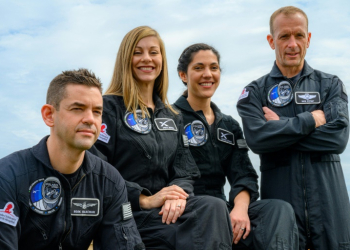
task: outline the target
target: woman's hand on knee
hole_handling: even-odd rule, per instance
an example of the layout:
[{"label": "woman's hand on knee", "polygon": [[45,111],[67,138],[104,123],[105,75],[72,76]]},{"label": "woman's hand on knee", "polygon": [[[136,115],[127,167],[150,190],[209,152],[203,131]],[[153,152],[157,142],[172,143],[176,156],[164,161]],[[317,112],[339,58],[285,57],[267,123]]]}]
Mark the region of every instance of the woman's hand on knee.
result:
[{"label": "woman's hand on knee", "polygon": [[159,215],[162,215],[162,222],[168,224],[168,225],[171,223],[175,223],[177,220],[183,213],[185,209],[186,205],[186,199],[179,199],[175,200],[166,200],[166,201],[162,207],[161,212],[160,210]]},{"label": "woman's hand on knee", "polygon": [[141,194],[139,199],[140,205],[142,209],[149,209],[161,207],[165,202],[167,200],[175,200],[182,199],[186,200],[189,195],[181,188],[180,187],[176,185],[172,185],[172,186],[165,187],[155,194],[151,196],[146,196],[142,194]]},{"label": "woman's hand on knee", "polygon": [[231,212],[230,215],[231,222],[233,233],[233,240],[234,244],[237,244],[242,237],[243,235],[243,239],[246,239],[250,232],[250,221],[246,207],[239,206],[235,206]]}]

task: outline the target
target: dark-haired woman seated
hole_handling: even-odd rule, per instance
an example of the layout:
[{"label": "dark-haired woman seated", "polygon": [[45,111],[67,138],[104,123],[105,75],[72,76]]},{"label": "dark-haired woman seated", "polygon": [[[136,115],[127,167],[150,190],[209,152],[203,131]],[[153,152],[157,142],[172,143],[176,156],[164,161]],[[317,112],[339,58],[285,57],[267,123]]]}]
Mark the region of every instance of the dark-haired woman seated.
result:
[{"label": "dark-haired woman seated", "polygon": [[220,54],[212,47],[205,44],[195,44],[186,48],[180,56],[177,69],[180,77],[187,88],[184,94],[176,101],[175,106],[181,111],[184,121],[183,126],[187,135],[191,152],[201,173],[201,178],[195,181],[194,192],[196,196],[207,195],[217,197],[226,201],[224,190],[225,178],[227,177],[231,187],[228,204],[234,239],[233,249],[298,249],[298,234],[293,209],[288,203],[277,200],[267,200],[257,201],[258,195],[257,175],[248,156],[248,148],[241,129],[237,121],[230,116],[223,114],[220,110],[211,100],[220,83]]},{"label": "dark-haired woman seated", "polygon": [[[158,33],[149,27],[143,26],[131,30],[124,38],[120,46],[116,61],[112,80],[104,96],[103,122],[100,136],[95,145],[111,164],[116,167],[127,182],[128,195],[131,205],[134,218],[143,241],[148,249],[209,249],[230,249],[232,242],[232,233],[229,216],[225,202],[213,197],[193,197],[193,179],[199,177],[200,173],[189,151],[187,138],[185,134],[182,118],[168,103],[167,97],[168,79],[167,64],[164,45]],[[115,230],[122,230],[125,234],[124,240],[128,240],[127,234],[129,229],[122,226]],[[127,219],[130,214],[126,203],[124,212]]]}]

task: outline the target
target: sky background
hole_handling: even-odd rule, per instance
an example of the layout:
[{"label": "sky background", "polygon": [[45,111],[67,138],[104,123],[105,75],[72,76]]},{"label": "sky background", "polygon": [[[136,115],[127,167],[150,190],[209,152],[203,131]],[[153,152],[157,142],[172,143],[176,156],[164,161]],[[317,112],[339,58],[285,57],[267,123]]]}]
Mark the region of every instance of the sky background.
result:
[{"label": "sky background", "polygon": [[[91,70],[100,77],[105,91],[111,79],[116,56],[121,40],[128,31],[140,25],[147,25],[157,30],[165,43],[169,69],[170,87],[168,95],[172,104],[185,89],[178,77],[176,70],[178,57],[187,46],[194,43],[203,42],[212,45],[220,52],[222,69],[221,84],[213,99],[223,112],[232,116],[241,123],[235,106],[243,87],[271,70],[275,56],[265,39],[269,31],[269,17],[277,9],[283,6],[294,5],[304,10],[309,18],[309,30],[312,34],[310,47],[307,52],[306,59],[313,68],[339,76],[350,94],[350,1],[346,0],[333,1],[325,0],[312,1],[220,0],[215,1],[201,0],[158,0],[90,1],[54,0],[50,1],[34,0],[10,1],[0,0],[0,158],[18,150],[33,146],[44,136],[50,133],[42,120],[40,110],[45,101],[47,88],[51,80],[63,70],[77,69],[83,67]],[[344,174],[348,190],[350,192],[350,145],[341,156]],[[250,151],[251,160],[259,173],[259,157]]]}]

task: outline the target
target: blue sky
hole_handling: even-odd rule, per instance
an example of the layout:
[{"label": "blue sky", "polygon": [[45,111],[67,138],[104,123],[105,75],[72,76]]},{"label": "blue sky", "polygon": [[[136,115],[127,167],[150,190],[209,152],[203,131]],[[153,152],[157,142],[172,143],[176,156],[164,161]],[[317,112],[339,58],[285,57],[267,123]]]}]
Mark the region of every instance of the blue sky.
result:
[{"label": "blue sky", "polygon": [[[221,54],[221,65],[223,69],[220,87],[213,99],[224,113],[231,115],[240,122],[235,106],[238,97],[244,86],[270,71],[274,60],[274,51],[270,49],[265,37],[269,31],[268,22],[272,12],[282,6],[293,5],[302,8],[309,16],[309,29],[312,33],[311,43],[306,56],[307,61],[313,68],[337,75],[341,78],[350,93],[350,85],[350,4],[349,0],[331,1],[284,1],[242,0],[212,1],[160,0],[144,1],[140,0],[116,1],[79,1],[63,0],[41,1],[37,0],[27,1],[12,1],[0,0],[0,130],[2,131],[0,147],[0,158],[13,152],[36,144],[49,130],[42,121],[40,110],[45,101],[46,91],[51,80],[62,71],[84,67],[92,70],[100,77],[105,90],[110,81],[118,48],[122,38],[128,31],[137,26],[148,25],[158,30],[166,45],[170,80],[169,99],[173,103],[185,89],[176,74],[177,59],[185,47],[195,42],[204,42],[216,47]],[[341,156],[347,187],[350,191],[350,146]],[[258,172],[259,158],[251,152],[251,159]]]}]

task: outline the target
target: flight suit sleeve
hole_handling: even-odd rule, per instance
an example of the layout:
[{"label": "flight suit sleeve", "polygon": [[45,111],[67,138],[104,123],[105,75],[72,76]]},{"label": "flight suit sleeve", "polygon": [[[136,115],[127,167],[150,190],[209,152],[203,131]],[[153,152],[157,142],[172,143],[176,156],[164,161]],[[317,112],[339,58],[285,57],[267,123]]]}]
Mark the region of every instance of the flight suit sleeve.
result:
[{"label": "flight suit sleeve", "polygon": [[132,250],[136,249],[141,250],[145,248],[137,228],[135,221],[133,217],[130,203],[128,201],[126,185],[121,175],[114,170],[112,174],[117,176],[118,182],[111,185],[106,185],[105,196],[106,197],[103,203],[103,218],[97,234],[94,238],[94,249],[109,249]]},{"label": "flight suit sleeve", "polygon": [[233,151],[229,155],[222,163],[226,173],[225,173],[230,184],[229,203],[233,205],[235,197],[243,190],[247,190],[250,195],[250,203],[258,199],[259,195],[257,182],[258,176],[252,164],[248,155],[248,148],[244,138],[243,133],[238,123],[232,119],[232,130],[234,134],[235,143]]},{"label": "flight suit sleeve", "polygon": [[323,105],[323,109],[326,119],[326,124],[323,125],[317,128],[307,136],[299,141],[295,146],[296,149],[302,151],[323,152],[339,154],[345,150],[349,136],[349,127],[348,98],[345,87],[341,80],[335,77],[331,86],[328,96]]},{"label": "flight suit sleeve", "polygon": [[18,244],[20,233],[20,222],[19,218],[20,214],[20,211],[18,203],[16,199],[16,191],[13,186],[14,181],[11,183],[5,180],[0,176],[0,233],[0,249],[5,250],[13,250],[18,249]]},{"label": "flight suit sleeve", "polygon": [[184,131],[184,128],[182,120],[182,114],[177,115],[178,122],[176,124],[179,130],[178,133],[178,139],[176,153],[174,161],[172,165],[169,170],[170,181],[168,185],[176,185],[180,187],[185,190],[189,194],[193,194],[193,187],[194,179],[200,178],[200,172],[190,152],[187,137]]},{"label": "flight suit sleeve", "polygon": [[257,86],[253,84],[246,86],[246,92],[248,92],[244,98],[240,98],[237,104],[238,112],[242,119],[243,127],[248,146],[252,149],[253,152],[258,154],[278,151],[288,147],[296,143],[301,139],[305,137],[315,129],[315,122],[311,112],[304,112],[299,114],[295,117],[286,119],[278,120],[266,121],[262,107],[262,100]]}]

